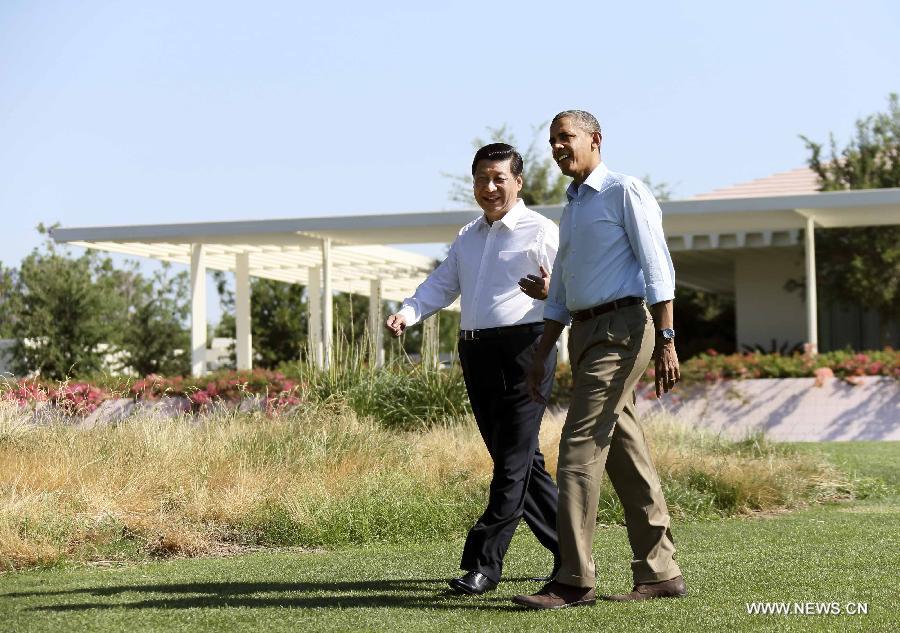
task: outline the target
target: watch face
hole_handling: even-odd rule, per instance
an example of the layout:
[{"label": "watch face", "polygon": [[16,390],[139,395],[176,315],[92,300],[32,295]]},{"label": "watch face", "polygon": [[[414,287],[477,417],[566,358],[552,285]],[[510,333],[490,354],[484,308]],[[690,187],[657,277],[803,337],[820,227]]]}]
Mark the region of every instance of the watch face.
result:
[{"label": "watch face", "polygon": [[674,339],[675,335],[675,330],[670,328],[666,328],[659,331],[659,336],[667,340]]}]

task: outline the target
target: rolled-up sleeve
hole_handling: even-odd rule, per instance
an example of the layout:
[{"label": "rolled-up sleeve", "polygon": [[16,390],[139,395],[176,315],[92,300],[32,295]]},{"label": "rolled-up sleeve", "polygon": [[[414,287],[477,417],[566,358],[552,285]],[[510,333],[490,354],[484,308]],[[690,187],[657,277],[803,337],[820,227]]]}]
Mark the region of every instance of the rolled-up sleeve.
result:
[{"label": "rolled-up sleeve", "polygon": [[460,286],[458,270],[458,251],[456,240],[452,245],[446,258],[417,288],[413,296],[404,300],[399,314],[405,318],[408,327],[427,318],[436,312],[450,305],[460,295]]},{"label": "rolled-up sleeve", "polygon": [[624,192],[624,227],[631,247],[641,267],[645,280],[647,300],[650,305],[673,299],[675,287],[675,274],[671,256],[664,237],[660,207],[652,194],[643,183],[636,179],[630,177]]}]

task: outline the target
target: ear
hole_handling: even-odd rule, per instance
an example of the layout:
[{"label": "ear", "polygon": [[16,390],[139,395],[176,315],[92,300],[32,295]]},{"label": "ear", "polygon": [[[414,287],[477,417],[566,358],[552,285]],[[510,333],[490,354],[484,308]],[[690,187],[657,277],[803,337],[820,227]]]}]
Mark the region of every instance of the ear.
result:
[{"label": "ear", "polygon": [[592,132],[592,138],[591,145],[592,149],[599,149],[602,141],[602,136],[600,132]]},{"label": "ear", "polygon": [[521,174],[515,177],[515,180],[517,185],[517,189],[519,192],[523,188],[524,184],[523,178]]}]

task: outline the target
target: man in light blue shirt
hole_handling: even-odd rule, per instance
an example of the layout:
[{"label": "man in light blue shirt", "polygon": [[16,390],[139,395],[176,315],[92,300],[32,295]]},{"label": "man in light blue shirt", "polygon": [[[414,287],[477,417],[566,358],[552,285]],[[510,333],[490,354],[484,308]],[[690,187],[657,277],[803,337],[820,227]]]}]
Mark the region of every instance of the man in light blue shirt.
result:
[{"label": "man in light blue shirt", "polygon": [[671,389],[680,377],[673,330],[674,269],[663,234],[660,208],[646,186],[638,179],[608,170],[600,159],[601,130],[595,118],[588,112],[574,110],[557,114],[550,127],[550,141],[554,158],[563,173],[574,178],[567,191],[568,202],[560,222],[560,243],[544,313],[545,327],[528,379],[533,399],[542,397],[535,388],[544,379],[543,358],[550,353],[564,326],[572,322],[569,347],[573,378],[572,400],[561,435],[557,473],[559,492],[558,533],[562,565],[556,577],[534,596],[516,596],[512,601],[524,607],[542,609],[595,604],[595,571],[592,549],[601,481],[604,467],[623,506],[632,556],[634,587],[630,593],[608,596],[613,601],[686,596],[686,586],[674,558],[675,548],[669,528],[670,519],[659,479],[635,411],[635,387],[651,359],[655,359],[657,397]]}]

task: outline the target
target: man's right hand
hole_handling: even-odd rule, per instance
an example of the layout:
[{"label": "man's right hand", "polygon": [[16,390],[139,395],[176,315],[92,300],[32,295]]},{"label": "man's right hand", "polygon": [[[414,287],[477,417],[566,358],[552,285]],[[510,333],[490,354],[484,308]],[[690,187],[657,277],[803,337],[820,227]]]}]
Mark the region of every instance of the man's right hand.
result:
[{"label": "man's right hand", "polygon": [[393,314],[388,317],[385,323],[385,328],[396,337],[401,336],[405,330],[407,325],[405,317],[404,317],[398,313],[397,314]]},{"label": "man's right hand", "polygon": [[526,377],[526,382],[529,395],[533,401],[537,402],[546,406],[547,403],[541,392],[540,388],[545,376],[545,358],[539,354],[535,354],[532,365]]}]

